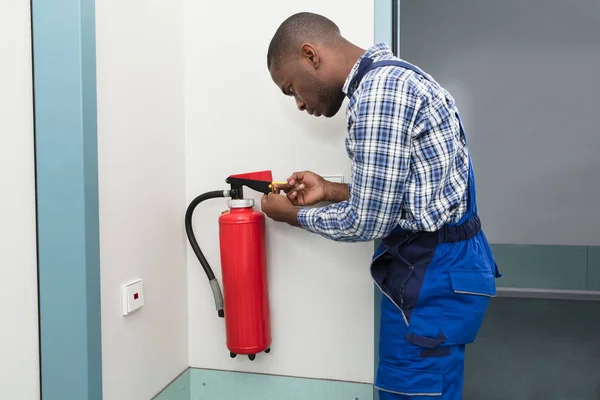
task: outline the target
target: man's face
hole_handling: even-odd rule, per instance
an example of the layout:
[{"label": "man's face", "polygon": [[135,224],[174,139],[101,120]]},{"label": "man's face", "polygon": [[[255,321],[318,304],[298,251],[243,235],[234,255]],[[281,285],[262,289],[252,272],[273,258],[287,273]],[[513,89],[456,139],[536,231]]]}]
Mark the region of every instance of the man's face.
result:
[{"label": "man's face", "polygon": [[337,114],[344,100],[344,95],[341,89],[328,82],[327,75],[322,69],[317,70],[308,62],[303,59],[293,59],[276,68],[272,66],[270,72],[272,79],[285,95],[294,97],[299,111],[306,111],[311,115],[318,117],[322,115],[326,117],[332,117]]}]

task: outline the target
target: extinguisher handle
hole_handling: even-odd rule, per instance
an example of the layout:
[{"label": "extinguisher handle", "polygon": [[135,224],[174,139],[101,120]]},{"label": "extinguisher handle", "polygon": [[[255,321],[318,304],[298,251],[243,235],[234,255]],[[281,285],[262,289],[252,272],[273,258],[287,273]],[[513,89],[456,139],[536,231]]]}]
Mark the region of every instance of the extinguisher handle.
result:
[{"label": "extinguisher handle", "polygon": [[218,282],[216,278],[213,279],[209,281],[212,290],[216,308],[218,312],[219,317],[223,318],[224,316],[223,298],[219,283]]}]

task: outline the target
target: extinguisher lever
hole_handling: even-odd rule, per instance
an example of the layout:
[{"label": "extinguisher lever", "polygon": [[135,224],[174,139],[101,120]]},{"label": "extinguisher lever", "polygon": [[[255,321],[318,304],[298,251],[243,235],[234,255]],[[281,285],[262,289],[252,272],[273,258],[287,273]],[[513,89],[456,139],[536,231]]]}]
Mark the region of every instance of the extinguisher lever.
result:
[{"label": "extinguisher lever", "polygon": [[247,179],[242,178],[228,177],[226,182],[231,185],[230,193],[231,199],[243,199],[243,185],[251,189],[264,194],[270,194],[273,190],[273,186],[271,181],[267,181]]}]

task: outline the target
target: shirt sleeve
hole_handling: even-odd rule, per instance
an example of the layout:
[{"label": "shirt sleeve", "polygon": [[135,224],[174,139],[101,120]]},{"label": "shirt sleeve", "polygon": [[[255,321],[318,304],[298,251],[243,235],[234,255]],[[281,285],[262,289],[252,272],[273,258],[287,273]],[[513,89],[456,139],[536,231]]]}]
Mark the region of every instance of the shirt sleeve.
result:
[{"label": "shirt sleeve", "polygon": [[386,237],[397,225],[400,217],[402,201],[406,190],[406,181],[410,170],[411,142],[413,130],[423,116],[422,106],[424,102],[411,80],[405,80],[397,76],[381,75],[363,83],[357,102],[355,119],[349,133],[353,145],[352,184],[349,188],[349,200],[319,208],[304,208],[299,210],[298,223],[302,228],[332,240],[348,242],[369,241]]}]

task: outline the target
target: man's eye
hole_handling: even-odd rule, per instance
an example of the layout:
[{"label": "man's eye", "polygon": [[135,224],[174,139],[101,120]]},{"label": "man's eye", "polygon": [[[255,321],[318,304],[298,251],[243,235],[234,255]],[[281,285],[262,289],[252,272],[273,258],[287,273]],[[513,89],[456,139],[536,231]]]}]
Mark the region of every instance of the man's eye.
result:
[{"label": "man's eye", "polygon": [[293,96],[294,92],[293,88],[291,85],[288,89],[288,93],[292,94]]}]

